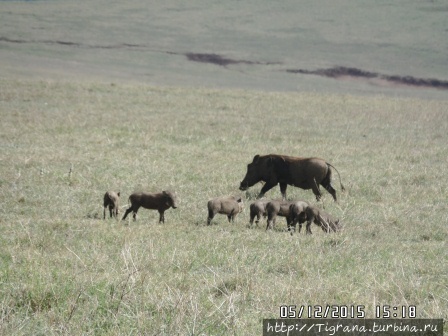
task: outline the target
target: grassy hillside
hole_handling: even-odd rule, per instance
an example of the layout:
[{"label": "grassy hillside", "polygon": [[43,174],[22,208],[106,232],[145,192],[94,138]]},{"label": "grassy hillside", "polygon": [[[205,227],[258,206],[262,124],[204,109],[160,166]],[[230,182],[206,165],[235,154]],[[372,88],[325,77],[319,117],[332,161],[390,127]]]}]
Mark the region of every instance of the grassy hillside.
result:
[{"label": "grassy hillside", "polygon": [[[87,2],[43,1],[1,1],[0,18],[0,64],[3,76],[26,78],[56,78],[60,80],[78,80],[85,77],[95,80],[106,78],[115,81],[142,82],[157,85],[255,89],[270,91],[307,91],[425,97],[447,99],[447,90],[425,89],[363,79],[356,81],[295,74],[287,71],[300,69],[308,71],[339,66],[350,67],[391,76],[408,76],[448,81],[448,70],[446,66],[447,35],[446,16],[448,8],[444,0],[424,1],[394,0],[342,0],[323,4],[312,0],[285,0],[280,3],[269,1],[226,2],[205,0],[179,1],[141,1],[94,0]],[[223,67],[212,62],[192,61],[187,55],[192,54],[215,54],[235,62]]]},{"label": "grassy hillside", "polygon": [[[375,304],[416,305],[419,318],[448,318],[447,284],[447,198],[446,171],[448,152],[447,101],[387,98],[380,96],[365,98],[348,95],[305,94],[170,88],[142,85],[0,79],[0,333],[21,335],[40,334],[250,335],[261,334],[262,319],[279,317],[279,305],[365,305],[366,317],[373,317]],[[326,210],[344,222],[344,232],[326,235],[314,225],[312,236],[287,234],[284,221],[278,221],[275,231],[265,232],[264,227],[248,229],[248,205],[260,189],[259,185],[242,194],[238,187],[254,155],[269,153],[323,157],[339,169],[347,191],[343,192],[334,180],[340,201],[335,205],[328,193],[323,194]],[[166,224],[157,224],[158,212],[141,210],[137,222],[102,221],[102,196],[107,189],[121,190],[123,208],[133,190],[161,191],[166,188],[175,189],[180,200],[179,209],[166,211]],[[246,210],[230,225],[224,216],[217,216],[211,226],[206,226],[206,203],[210,197],[240,193],[245,198]],[[311,192],[289,187],[288,198],[315,201]],[[267,192],[268,199],[280,197],[279,188]]]}]

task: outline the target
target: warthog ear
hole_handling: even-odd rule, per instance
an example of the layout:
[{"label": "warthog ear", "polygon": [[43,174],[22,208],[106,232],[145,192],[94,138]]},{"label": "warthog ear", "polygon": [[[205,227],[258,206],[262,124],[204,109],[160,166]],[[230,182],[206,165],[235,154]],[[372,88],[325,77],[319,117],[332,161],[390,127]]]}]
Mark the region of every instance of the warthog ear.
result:
[{"label": "warthog ear", "polygon": [[254,156],[252,164],[253,163],[257,163],[260,157],[261,156],[257,154],[257,155]]},{"label": "warthog ear", "polygon": [[120,190],[117,194],[117,196],[120,196]]}]

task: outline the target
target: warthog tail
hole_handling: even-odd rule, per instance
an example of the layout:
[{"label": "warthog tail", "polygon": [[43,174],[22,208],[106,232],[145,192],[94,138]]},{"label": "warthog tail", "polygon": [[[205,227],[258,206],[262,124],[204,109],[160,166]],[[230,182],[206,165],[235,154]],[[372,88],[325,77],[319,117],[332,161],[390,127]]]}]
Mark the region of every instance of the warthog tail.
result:
[{"label": "warthog tail", "polygon": [[342,183],[340,174],[339,173],[337,169],[331,164],[327,162],[326,163],[328,166],[333,168],[338,174],[340,182],[341,190],[344,191],[345,191],[345,188]]}]

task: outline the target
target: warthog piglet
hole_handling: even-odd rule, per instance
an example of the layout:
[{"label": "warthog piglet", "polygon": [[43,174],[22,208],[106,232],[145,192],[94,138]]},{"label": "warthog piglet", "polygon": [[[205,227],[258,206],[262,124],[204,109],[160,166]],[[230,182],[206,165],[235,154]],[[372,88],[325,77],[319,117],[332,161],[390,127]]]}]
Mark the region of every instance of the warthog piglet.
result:
[{"label": "warthog piglet", "polygon": [[109,208],[110,216],[110,218],[114,217],[117,218],[119,211],[119,200],[120,192],[108,191],[104,194],[103,202],[104,210],[103,215],[103,219],[107,218],[106,217],[106,208]]},{"label": "warthog piglet", "polygon": [[290,205],[294,203],[296,201],[288,201],[272,200],[266,204],[267,223],[266,230],[275,226],[275,224],[277,216],[286,217],[288,228],[290,224],[289,211]]},{"label": "warthog piglet", "polygon": [[252,226],[255,218],[256,218],[255,222],[257,226],[260,220],[261,216],[265,217],[267,216],[266,211],[266,206],[269,201],[267,200],[257,200],[251,204],[250,207],[250,226]]},{"label": "warthog piglet", "polygon": [[131,194],[129,198],[131,205],[126,211],[122,219],[123,221],[131,211],[133,214],[134,222],[136,219],[137,213],[140,207],[147,209],[159,210],[158,211],[160,215],[159,219],[159,223],[164,223],[164,212],[171,207],[176,210],[177,206],[177,198],[174,192],[168,191],[163,191],[159,193],[138,192]]},{"label": "warthog piglet", "polygon": [[300,233],[302,226],[303,223],[306,222],[306,210],[309,205],[309,203],[304,201],[297,201],[290,205],[289,213],[290,223],[288,227],[288,232],[289,230],[292,236],[293,234],[293,230],[294,232],[297,224],[298,222],[299,224],[299,233]]},{"label": "warthog piglet", "polygon": [[314,206],[308,206],[305,211],[306,214],[307,224],[306,228],[307,234],[312,234],[311,229],[311,225],[313,222],[317,225],[321,227],[323,231],[327,233],[331,231],[336,232],[341,229],[341,224],[339,220],[335,220],[331,215],[320,209]]},{"label": "warthog piglet", "polygon": [[207,225],[210,225],[211,221],[217,213],[227,215],[229,222],[233,222],[237,214],[243,210],[243,203],[241,197],[229,196],[221,196],[223,197],[218,197],[208,201],[208,212]]}]

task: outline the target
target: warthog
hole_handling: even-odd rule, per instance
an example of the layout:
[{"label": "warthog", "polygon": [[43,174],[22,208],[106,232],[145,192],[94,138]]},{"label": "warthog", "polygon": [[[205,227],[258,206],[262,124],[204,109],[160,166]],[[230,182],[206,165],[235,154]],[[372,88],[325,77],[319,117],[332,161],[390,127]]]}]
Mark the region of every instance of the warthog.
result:
[{"label": "warthog", "polygon": [[[306,218],[307,222],[306,229],[307,234],[312,234],[311,229],[311,225],[313,222],[317,225],[321,227],[323,231],[328,233],[331,231],[336,232],[341,229],[341,225],[339,220],[335,220],[331,215],[320,209],[314,206],[308,206],[305,210]],[[299,230],[300,233],[300,227]]]},{"label": "warthog", "polygon": [[108,206],[110,214],[110,218],[114,217],[117,218],[119,211],[119,202],[120,192],[108,191],[104,194],[103,202],[104,210],[103,215],[103,219],[107,218],[106,217],[106,209]]},{"label": "warthog", "polygon": [[277,216],[286,217],[287,225],[289,228],[290,224],[290,220],[289,213],[291,204],[295,203],[295,201],[289,201],[271,200],[273,201],[269,201],[266,205],[267,223],[266,230],[275,226],[275,224]]},{"label": "warthog", "polygon": [[233,222],[237,214],[243,210],[243,203],[241,197],[229,196],[222,196],[209,200],[207,205],[208,209],[207,225],[210,225],[211,221],[217,213],[227,215],[229,222]]},{"label": "warthog", "polygon": [[306,220],[307,219],[306,214],[306,210],[309,206],[309,203],[304,201],[298,201],[290,205],[289,213],[290,223],[288,226],[288,232],[289,230],[292,236],[293,234],[293,230],[294,232],[297,224],[298,222],[299,224],[299,233],[300,233],[302,226],[302,225]]},{"label": "warthog", "polygon": [[267,216],[266,211],[266,206],[269,201],[265,200],[258,200],[256,201],[250,205],[250,226],[252,226],[255,218],[256,218],[255,223],[258,225],[261,216],[265,217]]},{"label": "warthog", "polygon": [[164,212],[171,207],[176,210],[177,206],[177,198],[174,192],[168,191],[163,191],[160,193],[154,193],[140,192],[134,193],[129,196],[129,200],[131,205],[126,211],[122,219],[123,221],[131,211],[133,214],[133,218],[135,222],[137,214],[140,207],[148,209],[153,209],[158,211],[160,215],[159,219],[159,223],[164,223],[165,219],[164,216]]},{"label": "warthog", "polygon": [[344,190],[339,173],[334,166],[319,158],[305,158],[288,156],[273,154],[263,156],[257,155],[253,158],[252,163],[248,164],[246,175],[240,185],[240,190],[246,190],[258,182],[263,181],[265,182],[258,197],[260,198],[270,189],[279,184],[283,199],[286,200],[286,193],[287,185],[295,186],[304,189],[312,189],[318,201],[321,197],[321,193],[319,187],[321,184],[332,196],[337,202],[336,191],[331,184],[331,180],[332,172],[330,166],[338,173],[342,191]]}]

